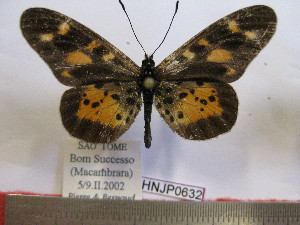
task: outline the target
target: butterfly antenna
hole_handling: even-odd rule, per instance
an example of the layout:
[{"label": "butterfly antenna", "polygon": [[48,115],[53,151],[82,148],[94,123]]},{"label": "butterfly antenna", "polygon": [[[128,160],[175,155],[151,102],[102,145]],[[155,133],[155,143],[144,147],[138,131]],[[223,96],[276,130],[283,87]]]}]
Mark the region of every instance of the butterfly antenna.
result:
[{"label": "butterfly antenna", "polygon": [[158,50],[165,40],[167,36],[173,22],[175,16],[178,10],[179,0],[176,2],[176,6],[175,11],[170,24],[166,33],[161,43],[160,44],[151,55],[153,58],[154,53]]},{"label": "butterfly antenna", "polygon": [[142,45],[138,39],[133,27],[133,26],[129,17],[127,13],[124,5],[121,0],[119,0],[119,2],[122,7],[122,8],[126,15],[130,24],[132,30],[137,41],[143,50],[145,54],[146,55],[147,55],[145,50]]}]

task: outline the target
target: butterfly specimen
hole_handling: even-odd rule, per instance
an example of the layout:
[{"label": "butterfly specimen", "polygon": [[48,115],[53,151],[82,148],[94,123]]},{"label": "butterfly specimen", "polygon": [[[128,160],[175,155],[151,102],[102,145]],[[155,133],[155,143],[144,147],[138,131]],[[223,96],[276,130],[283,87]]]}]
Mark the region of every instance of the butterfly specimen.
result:
[{"label": "butterfly specimen", "polygon": [[217,21],[198,34],[165,59],[156,67],[152,55],[146,55],[141,67],[137,66],[132,60],[106,40],[86,27],[74,20],[57,12],[43,8],[31,8],[25,11],[21,18],[21,29],[25,38],[31,46],[49,66],[58,80],[65,85],[73,87],[63,94],[61,101],[60,110],[63,124],[68,132],[73,136],[88,142],[101,143],[106,143],[115,141],[126,131],[134,121],[144,102],[145,133],[144,138],[145,145],[148,149],[151,144],[151,132],[150,127],[152,108],[153,103],[169,127],[183,138],[193,140],[203,140],[215,137],[230,130],[236,121],[238,109],[238,100],[234,89],[228,84],[240,78],[248,65],[269,41],[275,32],[277,19],[273,10],[267,6],[255,5],[235,12]]}]

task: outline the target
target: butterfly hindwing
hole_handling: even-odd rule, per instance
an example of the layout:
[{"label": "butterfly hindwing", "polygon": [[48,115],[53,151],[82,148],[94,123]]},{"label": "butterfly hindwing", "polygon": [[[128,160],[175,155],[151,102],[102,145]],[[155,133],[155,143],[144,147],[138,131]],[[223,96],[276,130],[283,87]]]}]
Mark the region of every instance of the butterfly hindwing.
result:
[{"label": "butterfly hindwing", "polygon": [[160,114],[174,132],[175,131],[181,136],[186,139],[195,140],[203,140],[215,137],[222,133],[229,131],[236,121],[238,108],[238,101],[235,92],[231,86],[223,82],[193,81],[176,82],[174,81],[163,81],[157,89],[155,95],[155,105]]},{"label": "butterfly hindwing", "polygon": [[60,13],[44,8],[30,8],[24,12],[21,18],[21,29],[25,38],[31,46],[44,60],[50,67],[58,80],[64,84],[70,86],[78,86],[93,83],[100,80],[135,80],[139,72],[139,67],[129,58],[119,50],[103,38],[78,22]]},{"label": "butterfly hindwing", "polygon": [[77,87],[67,90],[62,97],[60,109],[63,123],[65,127],[71,135],[89,142],[106,143],[114,141],[120,137],[131,125],[140,110],[142,102],[141,97],[141,93],[135,81],[129,82],[108,83],[97,85],[86,85],[88,86]]},{"label": "butterfly hindwing", "polygon": [[247,66],[260,51],[269,41],[276,29],[276,14],[272,9],[266,6],[258,5],[242,9],[227,16],[214,23],[210,26],[198,34],[168,57],[156,68],[156,72],[162,80],[192,79],[207,78],[228,82],[236,81],[244,72]]}]

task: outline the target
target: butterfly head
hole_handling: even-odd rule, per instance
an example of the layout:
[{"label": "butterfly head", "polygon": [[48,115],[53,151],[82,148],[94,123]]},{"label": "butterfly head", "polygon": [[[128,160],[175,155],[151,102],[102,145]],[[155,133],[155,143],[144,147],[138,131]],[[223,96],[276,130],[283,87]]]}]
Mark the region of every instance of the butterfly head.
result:
[{"label": "butterfly head", "polygon": [[142,69],[147,69],[145,68],[150,69],[152,69],[153,71],[155,64],[155,63],[153,59],[153,55],[149,56],[146,54],[145,53],[145,57],[143,61],[142,62]]}]

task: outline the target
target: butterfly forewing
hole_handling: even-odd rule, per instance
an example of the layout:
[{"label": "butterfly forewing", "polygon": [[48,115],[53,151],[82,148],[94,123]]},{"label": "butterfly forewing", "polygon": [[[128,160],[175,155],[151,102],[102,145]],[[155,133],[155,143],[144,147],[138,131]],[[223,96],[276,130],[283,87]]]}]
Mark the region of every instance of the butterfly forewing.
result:
[{"label": "butterfly forewing", "polygon": [[44,60],[48,64],[59,81],[66,85],[73,86],[85,85],[99,81],[120,80],[134,80],[138,76],[139,68],[134,62],[119,50],[103,38],[78,22],[66,16],[51,10],[43,8],[31,8],[24,12],[21,19],[21,28],[24,36],[32,47]]},{"label": "butterfly forewing", "polygon": [[227,82],[232,82],[239,78],[244,72],[247,66],[260,51],[269,41],[276,29],[276,14],[272,9],[266,6],[259,5],[242,9],[227,16],[219,20],[198,34],[168,57],[156,68],[156,72],[162,80],[192,79],[205,78]]},{"label": "butterfly forewing", "polygon": [[139,89],[135,81],[130,82],[108,83],[102,85],[91,85],[72,88],[65,92],[62,98],[60,108],[63,124],[72,136],[91,142],[106,143],[117,140],[131,125],[140,110],[142,101]]},{"label": "butterfly forewing", "polygon": [[175,82],[177,81],[163,81],[157,89],[155,97],[155,105],[160,114],[171,128],[184,138],[194,140],[203,140],[215,137],[220,134],[229,131],[234,124],[236,120],[238,108],[238,101],[235,92],[231,86],[225,83],[221,82],[195,81]]}]

